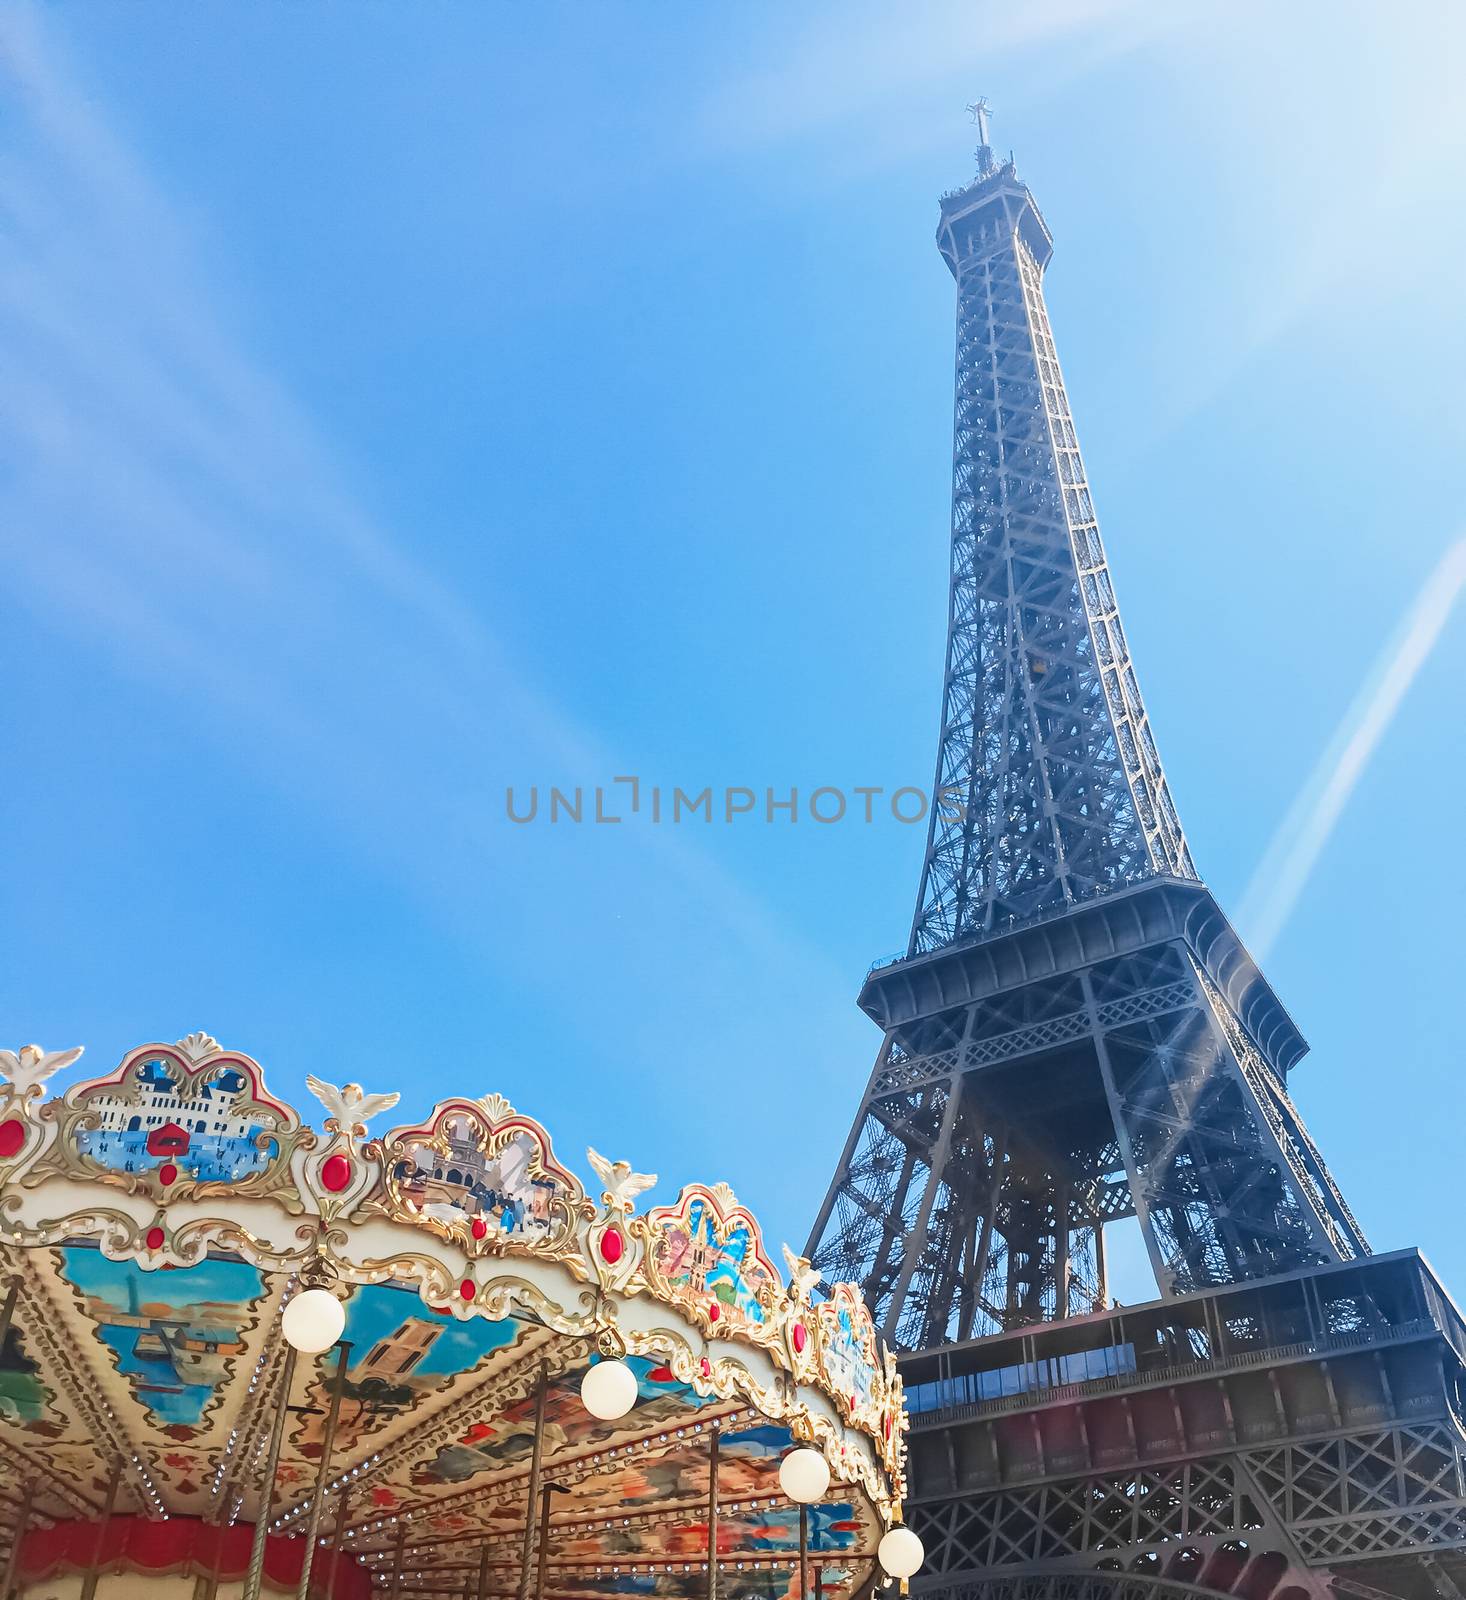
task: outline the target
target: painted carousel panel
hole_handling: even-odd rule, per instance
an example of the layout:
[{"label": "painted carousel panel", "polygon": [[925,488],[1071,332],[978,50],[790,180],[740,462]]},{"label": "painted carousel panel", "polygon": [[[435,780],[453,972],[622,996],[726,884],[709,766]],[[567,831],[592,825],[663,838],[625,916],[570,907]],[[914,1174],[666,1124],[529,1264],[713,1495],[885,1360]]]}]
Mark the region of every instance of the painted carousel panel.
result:
[{"label": "painted carousel panel", "polygon": [[300,1127],[295,1111],[266,1092],[258,1065],[242,1055],[219,1055],[197,1063],[170,1047],[146,1047],[129,1055],[114,1075],[74,1085],[64,1098],[62,1139],[87,1168],[126,1185],[150,1177],[171,1189],[181,1178],[196,1184],[238,1184],[262,1178],[280,1157],[282,1140]]},{"label": "painted carousel panel", "polygon": [[0,1419],[5,1425],[45,1439],[57,1439],[68,1431],[66,1419],[57,1406],[57,1392],[42,1379],[39,1365],[27,1352],[20,1329],[12,1324],[0,1349]]},{"label": "painted carousel panel", "polygon": [[653,1289],[672,1303],[692,1313],[707,1326],[721,1324],[721,1331],[762,1329],[772,1321],[774,1300],[782,1285],[777,1270],[767,1256],[756,1221],[722,1185],[715,1191],[692,1185],[683,1191],[676,1206],[653,1209],[641,1222],[649,1241],[648,1266]]},{"label": "painted carousel panel", "polygon": [[[610,1423],[589,1415],[579,1398],[580,1370],[552,1379],[546,1398],[544,1440],[550,1457],[569,1451],[602,1449],[661,1425],[675,1425],[706,1403],[690,1386],[675,1378],[668,1368],[642,1356],[625,1358],[637,1379],[639,1397],[628,1415]],[[514,1402],[496,1417],[474,1423],[454,1444],[446,1446],[414,1472],[414,1484],[460,1483],[481,1473],[513,1468],[528,1460],[533,1444],[535,1403],[532,1396]]]},{"label": "painted carousel panel", "polygon": [[148,1271],[134,1261],[114,1261],[94,1249],[72,1246],[60,1249],[63,1277],[74,1290],[78,1306],[137,1401],[175,1440],[192,1438],[209,1407],[228,1382],[256,1324],[259,1304],[266,1292],[264,1276],[258,1267],[237,1260],[210,1258],[193,1267],[171,1271]]},{"label": "painted carousel panel", "polygon": [[[547,1588],[559,1600],[620,1600],[624,1597],[645,1597],[649,1600],[695,1600],[706,1593],[706,1577],[698,1563],[686,1562],[692,1571],[671,1573],[632,1567],[615,1574],[606,1568],[600,1573],[553,1572]],[[717,1580],[720,1600],[798,1600],[798,1572],[777,1564],[750,1564],[740,1570],[735,1562],[722,1562]],[[820,1594],[838,1593],[850,1575],[843,1569],[824,1573]],[[811,1592],[814,1588],[814,1576],[811,1572]]]},{"label": "painted carousel panel", "polygon": [[516,1114],[501,1100],[441,1102],[425,1126],[393,1131],[383,1142],[386,1169],[383,1208],[392,1216],[471,1245],[485,1243],[537,1252],[555,1250],[569,1241],[585,1199],[580,1182],[555,1159],[547,1131],[533,1119]]},{"label": "painted carousel panel", "polygon": [[[699,1506],[706,1501],[708,1482],[708,1433],[674,1427],[670,1440],[655,1451],[632,1456],[621,1469],[575,1484],[563,1503],[570,1510],[606,1503],[637,1510],[678,1505]],[[762,1423],[732,1427],[720,1434],[720,1482],[722,1495],[727,1500],[778,1495],[777,1463],[792,1441],[788,1430],[775,1424]]]},{"label": "painted carousel panel", "polygon": [[820,1357],[824,1377],[835,1392],[843,1396],[854,1414],[865,1417],[879,1408],[878,1379],[880,1371],[879,1351],[873,1325],[864,1302],[851,1285],[842,1283],[833,1286],[830,1298],[815,1307],[821,1330]]},{"label": "painted carousel panel", "polygon": [[[658,1523],[648,1527],[602,1526],[587,1524],[580,1528],[567,1527],[553,1530],[553,1548],[557,1558],[603,1558],[609,1563],[620,1555],[683,1561],[704,1558],[707,1546],[706,1516],[673,1523]],[[787,1505],[776,1508],[728,1508],[719,1515],[718,1550],[724,1558],[742,1553],[797,1553],[799,1534],[798,1510]],[[819,1556],[849,1554],[861,1540],[873,1547],[875,1536],[849,1503],[834,1503],[809,1507],[810,1548]]]},{"label": "painted carousel panel", "polygon": [[[431,1395],[485,1380],[509,1358],[533,1325],[516,1319],[458,1318],[426,1306],[415,1290],[387,1284],[358,1287],[346,1304],[346,1322],[342,1337],[351,1350],[342,1391],[336,1449],[348,1453],[364,1438],[410,1412],[421,1414],[422,1403]],[[308,1403],[312,1408],[293,1438],[297,1451],[311,1460],[320,1456],[335,1359],[329,1354],[319,1360]]]}]

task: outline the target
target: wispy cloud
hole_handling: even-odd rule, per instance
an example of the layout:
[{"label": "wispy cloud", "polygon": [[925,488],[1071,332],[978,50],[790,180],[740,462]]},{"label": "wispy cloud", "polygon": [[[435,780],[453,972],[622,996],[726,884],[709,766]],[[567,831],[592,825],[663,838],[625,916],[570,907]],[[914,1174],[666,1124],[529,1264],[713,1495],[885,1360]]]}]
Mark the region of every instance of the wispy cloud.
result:
[{"label": "wispy cloud", "polygon": [[[628,972],[655,947],[688,968],[695,930],[703,957],[685,975],[688,1005],[726,1006],[748,961],[778,959],[791,976],[841,992],[846,984],[708,853],[681,836],[625,828],[612,851],[602,839],[510,828],[502,819],[505,780],[544,776],[590,781],[623,768],[507,651],[489,621],[371,513],[371,486],[349,481],[320,426],[239,332],[228,277],[69,66],[45,11],[20,2],[0,12],[0,79],[17,125],[0,168],[0,205],[9,256],[0,281],[0,414],[8,440],[0,466],[0,586],[66,649],[98,653],[181,708],[190,729],[210,729],[226,764],[289,793],[303,825],[443,915],[461,937],[485,943],[485,905],[497,929],[520,929],[493,957],[511,962],[546,947],[630,1007]],[[593,849],[600,899],[636,907],[644,945],[606,948],[605,927],[582,905],[572,917],[546,885],[572,878]]]},{"label": "wispy cloud", "polygon": [[1378,661],[1273,837],[1248,886],[1238,919],[1245,938],[1259,958],[1266,956],[1287,923],[1349,799],[1446,624],[1466,583],[1466,537],[1461,537],[1446,551],[1419,591],[1397,635]]}]

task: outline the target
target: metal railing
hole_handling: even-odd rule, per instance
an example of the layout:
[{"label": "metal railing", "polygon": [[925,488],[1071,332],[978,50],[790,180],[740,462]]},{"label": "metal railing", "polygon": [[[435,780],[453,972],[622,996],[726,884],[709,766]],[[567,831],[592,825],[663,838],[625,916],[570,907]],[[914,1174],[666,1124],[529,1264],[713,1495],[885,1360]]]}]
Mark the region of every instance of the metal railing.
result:
[{"label": "metal railing", "polygon": [[975,1420],[1022,1410],[1035,1404],[1076,1400],[1143,1387],[1161,1386],[1231,1371],[1252,1370],[1279,1362],[1442,1334],[1438,1325],[1428,1318],[1392,1324],[1388,1329],[1364,1329],[1190,1362],[1056,1385],[1039,1384],[1011,1395],[910,1413],[913,1432],[955,1421]]}]

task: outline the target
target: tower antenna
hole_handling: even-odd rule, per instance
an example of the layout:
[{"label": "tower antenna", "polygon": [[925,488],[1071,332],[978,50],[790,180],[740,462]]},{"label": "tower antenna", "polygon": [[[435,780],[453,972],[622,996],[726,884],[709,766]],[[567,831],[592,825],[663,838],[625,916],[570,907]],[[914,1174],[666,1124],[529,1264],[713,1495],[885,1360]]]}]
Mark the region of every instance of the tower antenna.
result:
[{"label": "tower antenna", "polygon": [[986,177],[995,169],[995,162],[989,139],[989,117],[992,107],[985,96],[979,96],[975,101],[968,104],[965,108],[977,129],[979,142],[975,152],[979,176]]}]

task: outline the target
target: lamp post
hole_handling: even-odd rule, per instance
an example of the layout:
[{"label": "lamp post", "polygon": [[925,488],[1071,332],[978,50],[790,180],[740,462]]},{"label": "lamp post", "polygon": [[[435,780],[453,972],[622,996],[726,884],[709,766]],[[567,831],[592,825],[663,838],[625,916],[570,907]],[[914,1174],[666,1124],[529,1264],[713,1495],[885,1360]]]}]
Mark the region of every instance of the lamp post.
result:
[{"label": "lamp post", "polygon": [[328,1600],[334,1595],[338,1564],[345,1532],[350,1503],[351,1487],[349,1483],[341,1490],[337,1503],[337,1508],[332,1536],[331,1553],[327,1568],[325,1587]]},{"label": "lamp post", "polygon": [[296,1600],[308,1600],[314,1554],[325,1507],[327,1484],[338,1421],[350,1344],[344,1342],[337,1345],[337,1367],[331,1395],[316,1483],[312,1498]]},{"label": "lamp post", "polygon": [[114,1512],[123,1466],[122,1458],[118,1456],[114,1460],[107,1487],[100,1525],[94,1540],[92,1555],[81,1589],[81,1600],[94,1600],[107,1535]]},{"label": "lamp post", "polygon": [[390,1586],[390,1600],[399,1600],[401,1585],[402,1567],[407,1529],[406,1514],[399,1516],[393,1554],[393,1562]]},{"label": "lamp post", "polygon": [[0,1589],[0,1600],[10,1600],[19,1575],[19,1560],[22,1544],[30,1521],[35,1492],[34,1479],[28,1479],[21,1501],[18,1518],[5,1566],[3,1585]]},{"label": "lamp post", "polygon": [[535,1600],[543,1600],[546,1579],[551,1498],[553,1494],[568,1494],[572,1492],[565,1486],[554,1483],[546,1483],[542,1490],[535,1591]]},{"label": "lamp post", "polygon": [[924,1558],[924,1546],[918,1535],[904,1525],[896,1524],[889,1529],[879,1542],[877,1553],[879,1562],[886,1572],[903,1583],[920,1569]]},{"label": "lamp post", "polygon": [[800,1447],[783,1457],[779,1469],[779,1483],[784,1492],[799,1508],[799,1586],[800,1600],[808,1600],[808,1506],[822,1499],[830,1484],[830,1470],[822,1452],[808,1447]]},{"label": "lamp post", "polygon": [[517,1592],[518,1600],[527,1600],[529,1593],[532,1551],[535,1529],[534,1518],[536,1503],[539,1496],[543,1451],[543,1435],[549,1371],[548,1362],[541,1361],[536,1392],[531,1463],[522,1540],[520,1572]]},{"label": "lamp post", "polygon": [[344,1311],[339,1300],[322,1288],[309,1288],[291,1298],[281,1318],[281,1328],[286,1348],[270,1442],[242,1600],[259,1600],[270,1512],[298,1351],[317,1355],[334,1345],[344,1327]]}]

